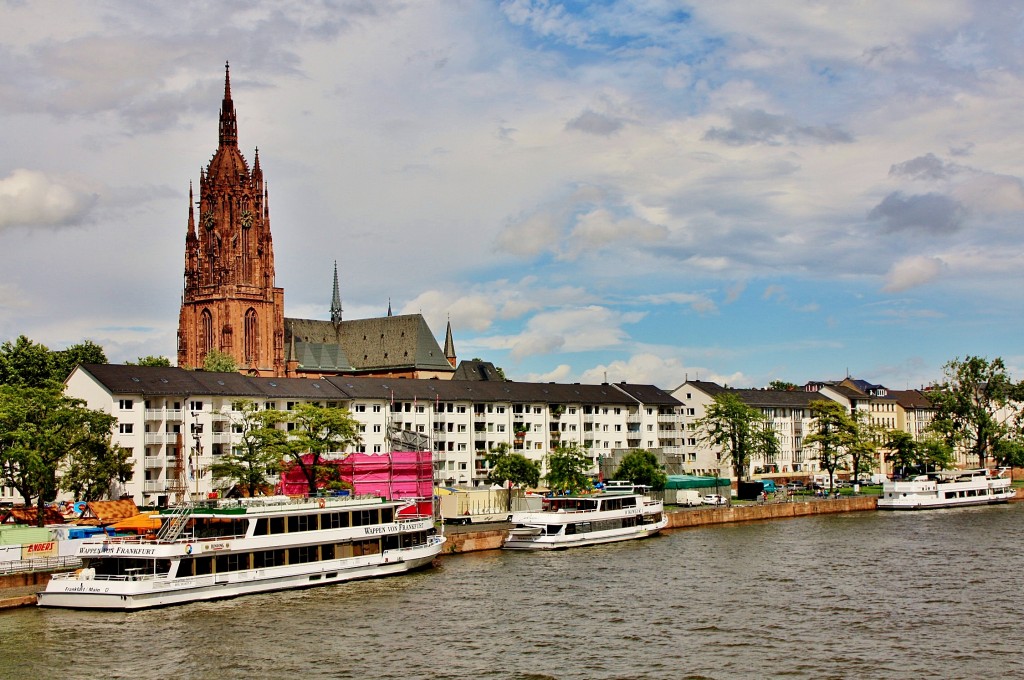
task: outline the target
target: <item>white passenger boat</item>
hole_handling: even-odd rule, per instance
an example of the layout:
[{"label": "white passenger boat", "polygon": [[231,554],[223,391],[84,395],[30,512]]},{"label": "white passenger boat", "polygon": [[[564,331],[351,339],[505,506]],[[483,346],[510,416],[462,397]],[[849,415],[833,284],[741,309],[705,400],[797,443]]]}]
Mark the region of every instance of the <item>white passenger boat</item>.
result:
[{"label": "white passenger boat", "polygon": [[544,498],[541,510],[512,513],[511,528],[502,548],[528,550],[559,549],[643,538],[656,534],[667,525],[668,520],[661,500],[656,500],[631,488],[627,491],[614,490],[598,493]]},{"label": "white passenger boat", "polygon": [[884,482],[882,486],[882,495],[877,504],[879,510],[903,510],[943,508],[1008,502],[1014,495],[1010,478],[1005,476],[1002,470],[998,476],[992,476],[987,469],[944,471],[919,476],[909,481]]},{"label": "white passenger boat", "polygon": [[209,501],[168,511],[157,535],[134,537],[110,537],[85,543],[77,549],[84,568],[70,573],[54,575],[38,598],[39,606],[85,609],[130,610],[231,597],[253,593],[321,585],[396,574],[429,565],[442,549],[445,538],[436,534],[432,516],[399,514],[417,507],[410,501],[386,501],[376,497],[330,497],[296,498],[277,496],[236,500]]}]

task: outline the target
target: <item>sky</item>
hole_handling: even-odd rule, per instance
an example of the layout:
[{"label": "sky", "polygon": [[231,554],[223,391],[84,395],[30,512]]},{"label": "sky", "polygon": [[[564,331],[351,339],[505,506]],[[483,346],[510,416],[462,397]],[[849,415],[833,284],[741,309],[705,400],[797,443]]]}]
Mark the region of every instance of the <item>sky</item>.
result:
[{"label": "sky", "polygon": [[286,316],[328,319],[336,260],[346,319],[422,312],[440,342],[450,320],[458,358],[491,360],[516,381],[628,382],[673,389],[689,377],[739,387],[855,377],[901,390],[940,381],[945,363],[965,356],[1002,357],[1017,378],[1024,366],[1024,222],[1024,7],[1015,2],[953,1],[772,2],[369,0],[151,3],[0,0],[0,341],[25,335],[56,350],[87,339],[102,344],[111,362],[175,353],[190,189],[215,151],[227,61],[242,151],[251,164],[257,147],[268,188],[278,285],[284,287]]}]

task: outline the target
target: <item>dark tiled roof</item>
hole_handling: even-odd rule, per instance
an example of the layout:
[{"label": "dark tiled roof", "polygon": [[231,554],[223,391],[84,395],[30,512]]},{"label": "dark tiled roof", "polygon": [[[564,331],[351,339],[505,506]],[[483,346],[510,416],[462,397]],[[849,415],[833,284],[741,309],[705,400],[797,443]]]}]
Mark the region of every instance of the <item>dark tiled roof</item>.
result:
[{"label": "dark tiled roof", "polygon": [[545,383],[524,383],[508,381],[489,381],[336,376],[321,379],[252,377],[236,373],[209,373],[178,368],[86,364],[79,367],[93,376],[113,394],[172,395],[182,396],[203,395],[320,400],[365,399],[443,401],[612,405],[680,405],[678,400],[654,386],[623,383],[608,385]]},{"label": "dark tiled roof", "polygon": [[[89,373],[112,393],[124,394],[171,395],[197,395],[216,394],[211,389],[195,379],[195,372],[175,367],[158,367],[111,364],[83,364],[78,368]],[[240,375],[232,373],[223,375]]]},{"label": "dark tiled roof", "polygon": [[892,390],[888,394],[895,399],[899,405],[906,409],[931,409],[935,407],[925,394],[918,390],[905,390],[907,391]]},{"label": "dark tiled roof", "polygon": [[[336,326],[331,321],[285,318],[285,345],[290,355],[293,334],[295,338],[295,357],[305,370],[352,370],[358,372],[407,369],[454,371],[421,314],[412,314],[345,321]],[[340,349],[331,351],[332,346]]]},{"label": "dark tiled roof", "polygon": [[492,381],[500,381],[504,380],[498,373],[493,363],[476,360],[462,360],[458,365],[452,377],[455,380]]},{"label": "dark tiled roof", "polygon": [[764,407],[805,408],[813,401],[828,400],[824,396],[817,393],[794,390],[772,390],[740,389],[742,390],[732,390],[747,406]]}]

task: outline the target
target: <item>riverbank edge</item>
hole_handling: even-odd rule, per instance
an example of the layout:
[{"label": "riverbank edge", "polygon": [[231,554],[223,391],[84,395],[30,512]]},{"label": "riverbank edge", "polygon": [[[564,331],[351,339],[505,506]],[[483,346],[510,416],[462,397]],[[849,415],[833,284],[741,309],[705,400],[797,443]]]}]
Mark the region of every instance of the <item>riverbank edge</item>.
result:
[{"label": "riverbank edge", "polygon": [[[667,512],[668,522],[667,530],[686,529],[711,525],[772,520],[851,512],[877,511],[877,496],[858,496],[829,500],[814,500],[709,508],[677,510]],[[33,572],[0,576],[0,611],[19,607],[34,606],[37,602],[36,594],[23,592],[46,583],[52,572]],[[448,535],[441,557],[490,550],[499,549],[506,534],[506,529],[473,532],[464,532]],[[1024,489],[1018,489],[1011,502],[1024,502]]]}]

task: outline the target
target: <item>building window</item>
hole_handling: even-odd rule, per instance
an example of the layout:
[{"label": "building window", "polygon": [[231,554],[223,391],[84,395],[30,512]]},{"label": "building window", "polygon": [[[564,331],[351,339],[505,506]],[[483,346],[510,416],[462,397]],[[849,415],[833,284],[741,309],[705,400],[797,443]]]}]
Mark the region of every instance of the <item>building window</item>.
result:
[{"label": "building window", "polygon": [[120,399],[119,402],[119,408],[122,410],[131,410],[133,407],[133,400],[129,399]]},{"label": "building window", "polygon": [[361,413],[366,411],[366,407],[365,404],[356,404],[354,407],[355,412],[357,412]]},{"label": "building window", "polygon": [[376,423],[373,427],[373,432],[378,433],[382,432],[381,431],[381,425]]},{"label": "building window", "polygon": [[380,413],[381,411],[381,405],[379,404],[374,404],[373,407],[373,412],[376,413]]},{"label": "building window", "polygon": [[120,434],[133,434],[133,423],[119,423],[119,430]]},{"label": "building window", "polygon": [[194,412],[202,411],[204,405],[202,401],[190,401],[190,410]]}]

